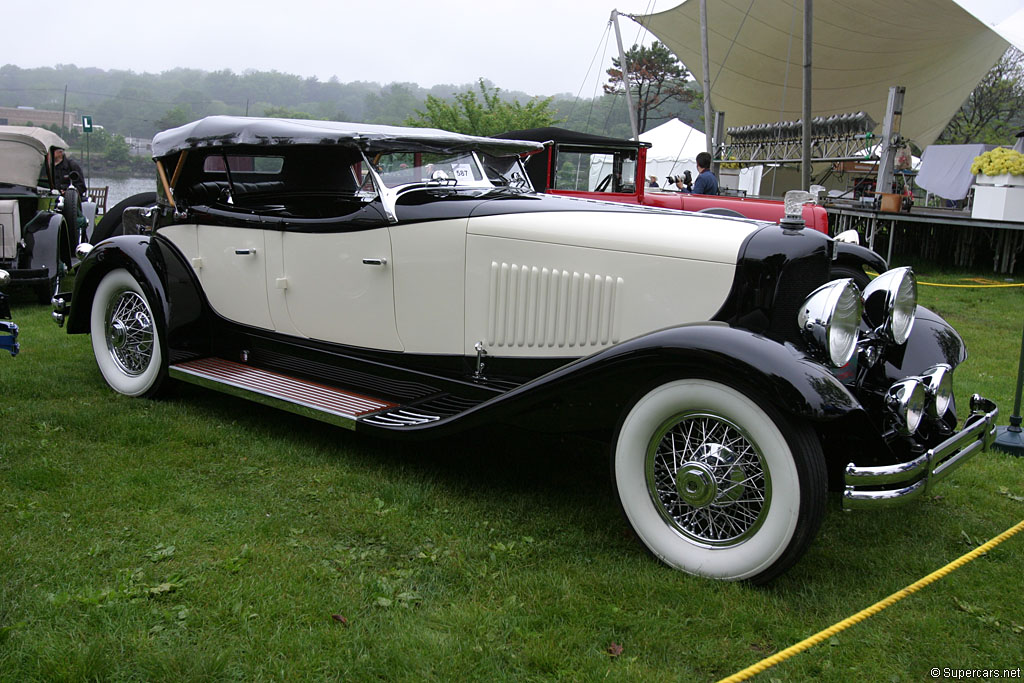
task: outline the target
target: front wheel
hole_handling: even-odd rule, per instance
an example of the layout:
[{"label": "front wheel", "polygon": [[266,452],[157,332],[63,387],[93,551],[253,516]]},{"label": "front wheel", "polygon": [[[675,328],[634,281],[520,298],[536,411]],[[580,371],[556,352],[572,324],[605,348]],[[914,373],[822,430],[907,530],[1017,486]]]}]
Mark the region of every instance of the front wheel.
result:
[{"label": "front wheel", "polygon": [[782,573],[803,554],[818,530],[824,512],[827,489],[826,470],[819,440],[808,426],[791,422],[776,409],[729,385],[706,379],[684,379],[660,385],[638,400],[620,424],[613,452],[613,477],[622,508],[634,531],[651,553],[670,566],[689,573],[724,580],[748,580],[761,584]]},{"label": "front wheel", "polygon": [[831,267],[831,279],[851,278],[861,291],[870,283],[872,278],[863,271],[860,267],[843,264],[838,264]]},{"label": "front wheel", "polygon": [[92,302],[90,328],[94,356],[103,378],[117,392],[131,396],[150,396],[156,393],[165,378],[167,365],[161,347],[161,328],[146,294],[136,279],[124,268],[108,272],[99,283]]}]

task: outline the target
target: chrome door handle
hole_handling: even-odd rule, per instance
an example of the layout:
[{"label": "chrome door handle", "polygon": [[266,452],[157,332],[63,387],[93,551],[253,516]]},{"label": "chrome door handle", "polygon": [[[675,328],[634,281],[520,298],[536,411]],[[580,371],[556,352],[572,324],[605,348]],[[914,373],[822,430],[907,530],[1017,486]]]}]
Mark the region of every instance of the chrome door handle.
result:
[{"label": "chrome door handle", "polygon": [[386,258],[363,258],[362,261],[364,265],[384,266],[388,263]]},{"label": "chrome door handle", "polygon": [[233,250],[236,255],[255,255],[256,251],[256,248],[241,248]]}]

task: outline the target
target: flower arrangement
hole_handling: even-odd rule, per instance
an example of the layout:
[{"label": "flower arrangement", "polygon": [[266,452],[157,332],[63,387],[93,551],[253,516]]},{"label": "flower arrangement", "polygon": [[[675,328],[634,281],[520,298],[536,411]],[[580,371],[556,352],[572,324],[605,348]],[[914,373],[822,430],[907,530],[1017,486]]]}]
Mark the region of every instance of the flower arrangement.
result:
[{"label": "flower arrangement", "polygon": [[[728,169],[739,169],[743,167],[739,162],[734,163],[730,161],[723,161],[721,164],[721,168]],[[729,159],[734,160],[737,158],[734,156],[730,156]]]},{"label": "flower arrangement", "polygon": [[1005,147],[1000,147],[988,151],[974,158],[971,168],[972,174],[981,174],[989,176],[996,176],[1004,174],[1024,176],[1024,154]]}]

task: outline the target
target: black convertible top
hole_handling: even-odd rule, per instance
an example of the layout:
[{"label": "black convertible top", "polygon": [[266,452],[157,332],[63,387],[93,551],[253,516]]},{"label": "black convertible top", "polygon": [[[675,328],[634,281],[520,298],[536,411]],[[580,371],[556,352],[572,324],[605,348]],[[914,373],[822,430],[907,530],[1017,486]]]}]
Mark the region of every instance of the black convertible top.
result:
[{"label": "black convertible top", "polygon": [[651,143],[588,134],[557,127],[544,127],[538,128],[510,131],[493,136],[498,139],[525,140],[540,142],[552,141],[559,145],[567,144],[635,149],[639,147],[651,147]]},{"label": "black convertible top", "polygon": [[414,151],[433,153],[449,153],[476,150],[496,156],[508,156],[541,149],[541,145],[534,142],[510,139],[497,140],[492,138],[464,135],[431,128],[418,128],[326,121],[227,116],[211,116],[157,134],[152,142],[153,158],[160,158],[186,149],[246,145],[349,145],[367,152]]}]

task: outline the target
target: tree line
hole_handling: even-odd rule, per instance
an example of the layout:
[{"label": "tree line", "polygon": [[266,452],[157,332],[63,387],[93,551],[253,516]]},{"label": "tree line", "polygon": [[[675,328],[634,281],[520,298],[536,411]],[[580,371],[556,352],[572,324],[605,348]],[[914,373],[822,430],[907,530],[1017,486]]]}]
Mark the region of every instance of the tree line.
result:
[{"label": "tree line", "polygon": [[[10,64],[0,67],[0,106],[24,106],[92,115],[96,130],[89,139],[93,151],[117,164],[128,163],[128,149],[122,137],[150,137],[155,133],[205,116],[223,114],[337,120],[394,125],[432,126],[469,134],[490,135],[509,130],[554,125],[582,132],[617,137],[631,137],[620,59],[612,58],[601,93],[589,98],[563,94],[545,98],[503,89],[483,78],[472,84],[448,84],[425,88],[413,83],[340,82],[336,76],[326,81],[273,71],[207,71],[180,68],[154,74],[63,65],[25,69]],[[981,142],[1012,144],[1014,135],[1024,124],[1024,55],[1012,47],[976,88],[938,140],[945,143]],[[630,88],[642,132],[675,116],[703,131],[701,92],[692,76],[664,45],[656,41],[650,46],[634,45],[626,54]],[[65,131],[72,146],[80,147],[77,133]]]},{"label": "tree line", "polygon": [[[192,69],[175,69],[155,74],[62,65],[25,69],[10,64],[0,67],[0,106],[23,106],[88,114],[107,132],[122,136],[150,137],[158,131],[209,115],[279,115],[395,125],[403,125],[417,118],[417,112],[436,111],[436,103],[478,98],[483,107],[505,105],[532,113],[545,113],[560,125],[582,131],[613,136],[630,136],[630,131],[624,101],[619,93],[601,93],[595,97],[578,99],[568,93],[540,99],[523,92],[507,91],[484,79],[476,83],[438,85],[427,89],[413,83],[340,82],[336,77],[326,81],[273,71],[204,71]],[[699,110],[685,106],[663,106],[652,111],[650,120],[661,122],[677,115],[694,123],[700,115]]]}]

